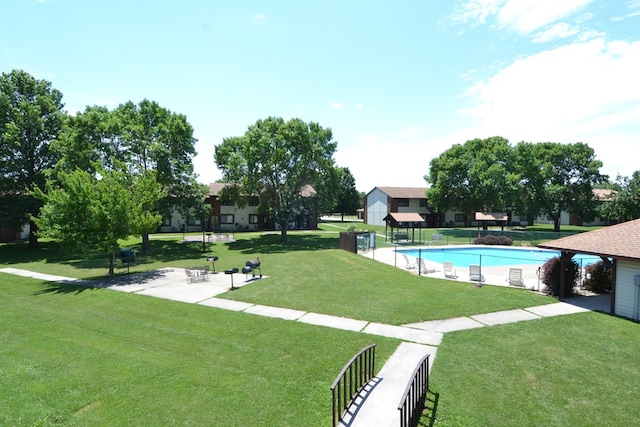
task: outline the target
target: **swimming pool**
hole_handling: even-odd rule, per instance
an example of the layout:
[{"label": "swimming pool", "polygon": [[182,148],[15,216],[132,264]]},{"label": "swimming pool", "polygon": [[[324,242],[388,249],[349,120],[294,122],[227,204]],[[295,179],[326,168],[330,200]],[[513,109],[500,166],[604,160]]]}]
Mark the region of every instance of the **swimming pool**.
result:
[{"label": "swimming pool", "polygon": [[[458,247],[411,249],[401,249],[397,250],[398,253],[406,255],[411,259],[420,257],[427,261],[438,263],[447,262],[451,262],[457,267],[467,267],[472,264],[480,265],[488,267],[497,266],[519,265],[523,264],[540,265],[544,264],[547,260],[560,255],[560,253],[556,251],[532,248],[522,248],[478,246],[476,247]],[[576,254],[573,258],[579,265],[584,266],[597,262],[601,259],[595,256]]]}]

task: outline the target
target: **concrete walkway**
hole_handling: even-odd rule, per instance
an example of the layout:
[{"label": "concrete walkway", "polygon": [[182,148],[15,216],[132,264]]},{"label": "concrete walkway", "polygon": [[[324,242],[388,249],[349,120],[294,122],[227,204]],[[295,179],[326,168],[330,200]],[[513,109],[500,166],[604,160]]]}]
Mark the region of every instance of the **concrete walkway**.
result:
[{"label": "concrete walkway", "polygon": [[2,268],[0,272],[60,283],[81,285],[162,298],[262,316],[284,319],[315,325],[399,339],[403,342],[380,370],[378,375],[352,407],[343,422],[344,426],[397,426],[399,422],[398,404],[413,371],[417,364],[425,354],[430,354],[430,370],[444,334],[448,332],[539,319],[545,317],[571,314],[589,311],[588,304],[576,304],[563,302],[514,310],[479,314],[471,316],[421,322],[397,326],[285,308],[275,307],[223,299],[215,297],[231,289],[231,279],[235,288],[266,279],[255,278],[240,273],[228,275],[221,272],[210,274],[208,281],[194,282],[187,280],[185,269],[169,268],[143,273],[134,273],[100,281],[88,281],[12,268]]}]

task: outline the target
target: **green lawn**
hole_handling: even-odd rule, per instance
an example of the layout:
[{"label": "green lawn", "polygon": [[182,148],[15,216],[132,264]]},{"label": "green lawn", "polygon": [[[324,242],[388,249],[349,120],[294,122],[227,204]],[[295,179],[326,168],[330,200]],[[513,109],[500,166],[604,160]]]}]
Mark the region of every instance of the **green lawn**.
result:
[{"label": "green lawn", "polygon": [[315,326],[107,290],[53,286],[44,282],[0,273],[0,378],[0,426],[174,426],[178,425],[287,426],[327,426],[331,419],[331,384],[344,365],[357,351],[373,342],[377,343],[377,359],[380,364],[394,351],[399,341]]},{"label": "green lawn", "polygon": [[627,320],[592,312],[451,333],[447,334],[439,348],[433,369],[431,388],[438,398],[435,416],[435,426],[626,426],[637,425],[640,414],[640,390],[637,386],[640,380],[640,325]]},{"label": "green lawn", "polygon": [[[312,426],[330,424],[330,384],[342,367],[361,347],[377,342],[379,368],[399,343],[395,340],[106,290],[60,286],[0,273],[0,377],[0,425],[255,425]],[[446,334],[436,357],[431,385],[437,399],[435,413],[426,415],[423,423],[445,426],[578,425],[633,425],[640,415],[637,405],[640,370],[638,324],[598,313],[587,313]],[[221,297],[394,324],[461,316],[548,303],[556,300],[520,289],[486,286],[478,289],[468,284],[422,277],[337,249],[337,231],[292,232],[288,246],[278,244],[278,234],[236,234],[237,242],[206,245],[180,243],[181,235],[152,238],[153,252],[141,255],[132,272],[165,267],[185,267],[206,263],[207,255],[219,255],[218,269],[243,266],[245,261],[260,256],[266,278]],[[104,257],[69,253],[53,242],[44,242],[42,251],[27,251],[23,245],[0,245],[0,267],[16,267],[80,278],[102,277],[108,268]],[[137,248],[141,242],[132,239],[125,245]]]}]

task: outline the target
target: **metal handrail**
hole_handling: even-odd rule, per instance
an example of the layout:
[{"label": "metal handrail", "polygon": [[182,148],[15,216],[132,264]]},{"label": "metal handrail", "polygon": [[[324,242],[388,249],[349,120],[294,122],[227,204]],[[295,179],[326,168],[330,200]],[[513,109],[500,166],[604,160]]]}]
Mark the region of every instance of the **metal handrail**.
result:
[{"label": "metal handrail", "polygon": [[421,415],[424,409],[429,385],[429,354],[426,354],[416,367],[398,405],[398,409],[400,412],[400,426],[404,427],[408,426],[415,427],[418,425]]},{"label": "metal handrail", "polygon": [[346,410],[352,403],[355,398],[374,375],[375,365],[375,349],[376,345],[374,344],[364,348],[349,361],[338,375],[331,387],[332,395],[332,425],[334,427],[342,420]]}]

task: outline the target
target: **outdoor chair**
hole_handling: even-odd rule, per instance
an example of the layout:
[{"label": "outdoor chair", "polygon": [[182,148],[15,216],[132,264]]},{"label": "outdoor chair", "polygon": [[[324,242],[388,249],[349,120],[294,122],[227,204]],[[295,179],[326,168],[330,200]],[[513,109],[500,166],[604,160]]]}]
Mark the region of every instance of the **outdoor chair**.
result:
[{"label": "outdoor chair", "polygon": [[429,266],[428,267],[423,258],[416,258],[418,265],[418,274],[424,274],[433,273],[437,271],[433,266]]},{"label": "outdoor chair", "polygon": [[481,273],[481,269],[480,265],[470,265],[469,268],[469,272],[470,280],[480,282],[480,283],[485,281],[484,275]]},{"label": "outdoor chair", "polygon": [[200,270],[200,280],[203,281],[208,281],[209,279],[209,266],[207,265]]},{"label": "outdoor chair", "polygon": [[452,262],[443,262],[442,265],[443,265],[444,275],[446,278],[450,278],[454,279],[458,277],[457,276],[455,268]]},{"label": "outdoor chair", "polygon": [[196,281],[196,274],[190,269],[185,269],[185,271],[188,281],[192,282],[192,283]]},{"label": "outdoor chair", "polygon": [[522,278],[523,272],[521,268],[510,268],[509,271],[507,280],[508,280],[509,285],[513,286],[517,286],[521,287],[524,286],[523,277]]},{"label": "outdoor chair", "polygon": [[415,264],[410,262],[409,259],[406,254],[402,254],[403,258],[404,258],[405,264],[407,270],[413,270],[417,267],[416,266]]}]

